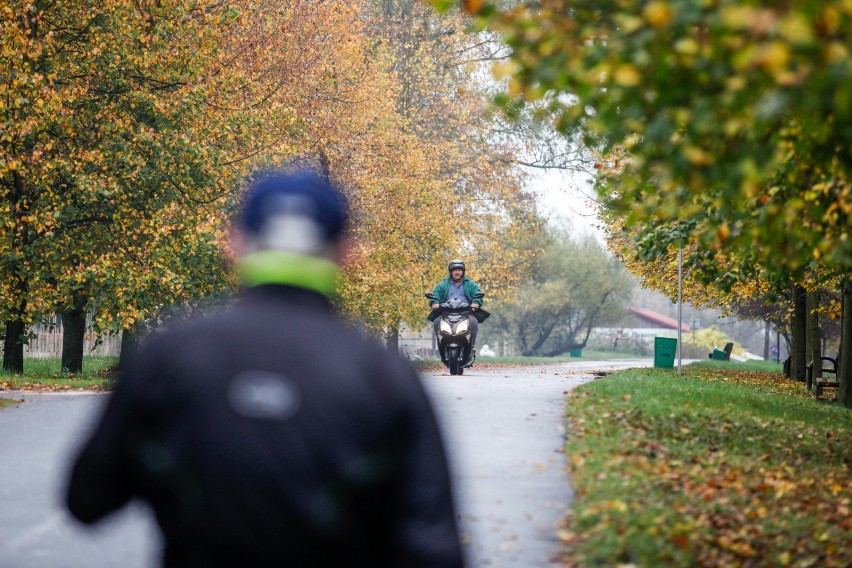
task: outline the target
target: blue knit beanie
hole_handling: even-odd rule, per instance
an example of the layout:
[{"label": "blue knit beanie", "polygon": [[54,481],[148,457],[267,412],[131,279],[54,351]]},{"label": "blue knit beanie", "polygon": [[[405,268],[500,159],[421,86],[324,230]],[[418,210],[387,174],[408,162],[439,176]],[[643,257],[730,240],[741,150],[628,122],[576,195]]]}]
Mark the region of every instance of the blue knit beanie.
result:
[{"label": "blue knit beanie", "polygon": [[340,239],[345,229],[348,215],[346,198],[337,188],[311,171],[300,171],[289,173],[277,171],[261,175],[251,183],[245,197],[243,209],[239,221],[240,228],[249,236],[263,234],[272,219],[308,221],[320,232],[321,238],[327,242],[335,242]]}]

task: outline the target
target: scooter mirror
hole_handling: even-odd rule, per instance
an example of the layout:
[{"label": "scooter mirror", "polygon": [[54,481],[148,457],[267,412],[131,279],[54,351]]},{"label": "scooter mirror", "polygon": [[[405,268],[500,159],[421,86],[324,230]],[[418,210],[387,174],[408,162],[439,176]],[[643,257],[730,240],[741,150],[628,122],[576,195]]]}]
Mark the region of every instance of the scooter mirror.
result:
[{"label": "scooter mirror", "polygon": [[434,293],[428,292],[423,295],[427,298],[432,299],[438,300],[437,296]]}]

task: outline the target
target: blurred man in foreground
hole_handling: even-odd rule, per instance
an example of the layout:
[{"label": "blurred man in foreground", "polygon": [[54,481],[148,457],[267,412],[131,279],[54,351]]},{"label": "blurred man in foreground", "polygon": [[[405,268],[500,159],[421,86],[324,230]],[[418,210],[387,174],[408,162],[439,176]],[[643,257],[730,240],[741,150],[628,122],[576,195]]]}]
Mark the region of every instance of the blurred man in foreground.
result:
[{"label": "blurred man in foreground", "polygon": [[93,435],[84,446],[74,466],[67,494],[68,509],[82,522],[92,523],[138,496],[152,505],[165,538],[165,566],[350,566],[449,567],[462,565],[446,460],[435,418],[414,370],[403,359],[364,339],[335,315],[327,297],[334,292],[346,225],[346,204],[341,192],[311,173],[278,173],[264,174],[250,185],[238,227],[235,245],[240,273],[247,288],[230,309],[219,315],[180,324],[152,337],[122,376]]}]

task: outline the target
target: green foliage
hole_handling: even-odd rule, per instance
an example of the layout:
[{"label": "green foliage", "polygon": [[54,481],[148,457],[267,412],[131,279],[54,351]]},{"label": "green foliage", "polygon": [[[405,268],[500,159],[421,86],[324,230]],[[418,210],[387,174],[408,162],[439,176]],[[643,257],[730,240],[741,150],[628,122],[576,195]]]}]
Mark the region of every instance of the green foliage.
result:
[{"label": "green foliage", "polygon": [[619,316],[623,310],[622,304],[630,287],[630,282],[620,265],[610,257],[593,237],[574,238],[565,229],[551,229],[542,234],[540,245],[544,252],[532,261],[530,274],[508,301],[503,302],[494,309],[494,322],[512,339],[517,341],[523,355],[559,355],[570,350],[584,347],[593,326],[602,324]]},{"label": "green foliage", "polygon": [[220,165],[230,146],[216,132],[217,117],[207,104],[210,90],[216,86],[207,80],[208,65],[218,58],[223,7],[202,10],[193,2],[172,0],[153,6],[118,0],[100,3],[77,0],[46,5],[13,2],[3,16],[2,60],[6,79],[0,83],[0,98],[14,103],[0,105],[0,219],[3,289],[0,315],[31,324],[39,315],[79,305],[95,310],[95,330],[119,330],[157,311],[162,305],[210,293],[225,286],[225,276],[215,254],[218,233],[212,221],[220,205],[219,198],[234,172]]},{"label": "green foliage", "polygon": [[691,221],[691,239],[707,248],[754,249],[764,267],[800,271],[813,261],[840,271],[852,268],[852,241],[847,234],[852,210],[848,149],[852,143],[852,60],[849,56],[852,7],[845,1],[800,0],[771,7],[762,3],[727,0],[720,2],[565,1],[524,3],[480,20],[500,31],[514,53],[504,70],[510,79],[510,90],[519,98],[550,100],[560,113],[559,126],[566,133],[581,132],[589,146],[602,152],[598,188],[609,204],[635,221]]},{"label": "green foliage", "polygon": [[[462,2],[469,11],[480,15],[480,24],[501,32],[513,55],[501,70],[508,79],[510,95],[498,99],[514,116],[528,99],[549,106],[559,117],[557,126],[571,141],[579,137],[599,155],[597,186],[605,206],[604,215],[611,246],[648,285],[672,295],[671,260],[679,247],[685,248],[689,301],[733,311],[759,311],[779,321],[777,296],[796,282],[810,289],[833,288],[852,271],[852,191],[849,150],[852,139],[852,60],[849,56],[852,7],[848,1],[798,0],[770,6],[754,0],[723,0],[719,2],[558,0],[545,3]],[[843,385],[852,381],[847,364],[839,377]],[[774,315],[763,309],[763,304],[777,304]]]},{"label": "green foliage", "polygon": [[[501,32],[513,54],[501,71],[508,77],[510,95],[497,101],[511,109],[527,100],[545,100],[559,116],[557,127],[570,138],[581,136],[588,147],[599,152],[597,191],[613,215],[635,229],[637,257],[656,262],[685,244],[693,247],[692,277],[725,292],[760,273],[775,294],[789,284],[804,283],[810,290],[820,287],[813,282],[847,277],[852,271],[852,161],[848,150],[852,145],[852,4],[847,0],[798,0],[769,4],[755,0],[684,1],[678,0],[556,0],[544,3],[527,0],[508,7],[496,2],[462,2],[470,12],[480,14],[480,24]],[[852,365],[841,365],[841,392],[851,392]],[[844,339],[852,337],[852,321],[844,322]]]},{"label": "green foliage", "polygon": [[848,465],[852,457],[847,441],[852,433],[849,409],[814,401],[802,384],[772,374],[730,370],[710,370],[688,366],[683,378],[667,370],[639,369],[617,373],[575,390],[568,401],[567,422],[571,434],[566,445],[578,498],[563,540],[572,545],[571,562],[580,565],[811,565],[840,566],[850,564],[852,481]]}]

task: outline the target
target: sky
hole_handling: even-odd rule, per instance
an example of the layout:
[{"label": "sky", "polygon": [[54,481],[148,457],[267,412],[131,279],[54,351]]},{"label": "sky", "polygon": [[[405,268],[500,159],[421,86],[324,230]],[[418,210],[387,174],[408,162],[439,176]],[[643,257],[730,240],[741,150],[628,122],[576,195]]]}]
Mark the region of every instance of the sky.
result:
[{"label": "sky", "polygon": [[566,222],[578,234],[592,233],[602,240],[603,236],[600,230],[596,228],[598,221],[592,206],[593,193],[589,177],[585,174],[569,173],[553,170],[544,170],[532,173],[528,186],[536,193],[539,212],[554,223],[560,224]]}]

